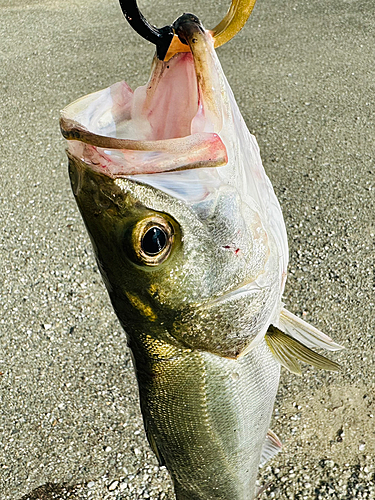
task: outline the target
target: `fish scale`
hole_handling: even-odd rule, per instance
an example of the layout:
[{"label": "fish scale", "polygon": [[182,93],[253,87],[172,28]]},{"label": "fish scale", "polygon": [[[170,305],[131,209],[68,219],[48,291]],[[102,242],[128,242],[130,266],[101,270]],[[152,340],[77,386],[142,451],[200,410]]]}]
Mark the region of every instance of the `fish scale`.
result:
[{"label": "fish scale", "polygon": [[151,358],[146,350],[131,346],[136,370],[143,416],[150,441],[156,443],[157,451],[174,479],[178,499],[195,498],[202,500],[251,500],[253,495],[262,445],[266,436],[278,385],[280,365],[272,356],[266,344],[262,342],[245,357],[238,360],[231,360],[207,353],[177,349],[169,354],[171,359],[166,359],[154,352]]}]

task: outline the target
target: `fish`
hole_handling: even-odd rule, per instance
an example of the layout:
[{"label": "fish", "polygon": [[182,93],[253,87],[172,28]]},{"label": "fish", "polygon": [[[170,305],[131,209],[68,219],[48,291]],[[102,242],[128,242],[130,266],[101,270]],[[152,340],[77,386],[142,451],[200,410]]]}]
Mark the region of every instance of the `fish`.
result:
[{"label": "fish", "polygon": [[120,1],[124,14],[135,29],[157,46],[149,81],[134,91],[123,81],[79,99],[62,110],[60,128],[67,142],[71,187],[92,243],[98,266],[114,309],[126,334],[138,384],[141,410],[147,439],[160,464],[166,466],[172,478],[177,500],[252,500],[256,494],[258,469],[282,449],[281,440],[269,428],[282,367],[301,375],[300,361],[322,369],[338,371],[339,365],[311,349],[334,351],[343,348],[329,337],[287,310],[282,301],[288,266],[288,242],[281,207],[263,167],[257,142],[246,126],[214,49],[229,39],[243,26],[256,1],[233,1],[227,15],[214,30],[206,30],[194,14],[183,14],[172,25],[157,29],[145,20],[134,2]]}]

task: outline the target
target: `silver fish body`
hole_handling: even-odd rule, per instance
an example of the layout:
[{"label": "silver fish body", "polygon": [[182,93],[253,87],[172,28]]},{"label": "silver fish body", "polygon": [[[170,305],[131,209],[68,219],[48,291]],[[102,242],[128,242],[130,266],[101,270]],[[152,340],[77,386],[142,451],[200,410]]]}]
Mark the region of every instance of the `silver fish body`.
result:
[{"label": "silver fish body", "polygon": [[280,363],[298,372],[294,357],[326,366],[319,355],[312,356],[304,345],[338,349],[331,339],[284,310],[281,298],[285,283],[288,258],[287,238],[280,206],[262,166],[257,143],[246,127],[214,50],[211,35],[200,27],[188,25],[186,33],[191,53],[177,54],[167,62],[155,60],[149,83],[133,93],[123,82],[80,99],[62,111],[61,129],[69,144],[68,151],[72,189],[93,244],[98,264],[115,310],[127,334],[139,386],[140,402],[148,440],[160,463],[166,465],[173,479],[177,500],[253,500],[259,463],[278,451],[281,443],[268,430],[280,375]]},{"label": "silver fish body", "polygon": [[[261,453],[269,426],[271,414],[278,385],[280,366],[272,356],[264,341],[246,356],[236,361],[205,352],[193,351],[186,356],[175,355],[169,360],[159,364],[156,371],[150,371],[145,374],[138,370],[139,363],[135,360],[146,432],[150,436],[154,436],[157,452],[171,473],[178,499],[201,500],[215,499],[226,500],[248,500],[253,498]],[[153,381],[150,387],[150,375]]]},{"label": "silver fish body", "polygon": [[[127,334],[139,387],[140,401],[147,437],[160,463],[166,465],[173,478],[177,499],[218,500],[249,500],[253,498],[260,459],[268,429],[279,380],[280,365],[272,355],[264,339],[244,356],[230,358],[187,346],[192,341],[184,339],[182,322],[188,335],[191,323],[196,330],[204,331],[206,320],[212,329],[205,339],[214,339],[213,351],[220,348],[221,329],[234,318],[230,325],[232,333],[244,314],[246,322],[246,305],[249,301],[246,289],[241,293],[230,292],[216,300],[203,302],[204,312],[193,318],[179,302],[185,298],[186,291],[177,298],[176,287],[185,285],[197,295],[205,294],[204,275],[194,272],[196,260],[194,252],[192,259],[194,266],[188,270],[180,269],[180,275],[190,275],[185,284],[173,278],[180,261],[177,254],[172,256],[176,262],[171,277],[171,268],[165,269],[167,285],[163,286],[163,277],[158,275],[157,282],[146,283],[121,266],[124,256],[120,244],[125,230],[121,227],[122,217],[118,217],[119,225],[109,223],[113,216],[113,211],[123,210],[131,220],[140,216],[135,213],[129,214],[128,204],[136,206],[135,195],[140,206],[138,210],[144,211],[145,196],[153,198],[152,209],[169,199],[169,210],[179,221],[186,235],[192,212],[168,195],[159,193],[156,189],[127,179],[114,181],[92,170],[80,160],[70,159],[70,172],[73,190],[93,243],[99,266],[106,284],[115,310]],[[141,291],[148,287],[159,296],[154,300],[162,303],[161,310]],[[181,245],[182,265],[186,264],[185,245]],[[203,237],[197,225],[195,236],[199,239]],[[168,296],[162,296],[162,290],[168,290]],[[151,202],[147,202],[148,217]],[[197,290],[200,281],[203,290]],[[86,216],[95,212],[95,217]],[[206,234],[208,244],[210,234]]]}]

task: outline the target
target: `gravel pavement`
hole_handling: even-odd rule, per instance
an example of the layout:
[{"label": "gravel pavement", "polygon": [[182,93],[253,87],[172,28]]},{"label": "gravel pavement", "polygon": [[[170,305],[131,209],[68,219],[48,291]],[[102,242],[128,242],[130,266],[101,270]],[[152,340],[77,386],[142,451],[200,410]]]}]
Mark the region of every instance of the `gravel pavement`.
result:
[{"label": "gravel pavement", "polygon": [[[0,277],[0,500],[49,500],[53,498],[76,500],[174,499],[167,471],[159,467],[144,437],[135,379],[125,337],[114,315],[95,263],[90,244],[69,186],[63,140],[58,128],[59,110],[75,99],[125,78],[133,88],[146,82],[154,48],[135,34],[123,19],[117,0],[0,0]],[[260,471],[260,485],[269,485],[260,498],[308,500],[331,499],[375,499],[374,289],[375,180],[374,83],[375,12],[373,0],[259,0],[246,27],[235,39],[217,51],[249,128],[258,138],[265,167],[283,208],[290,244],[290,268],[284,300],[289,310],[305,318],[347,348],[331,357],[343,365],[340,373],[319,372],[306,367],[302,378],[283,371],[272,427],[284,443],[284,451]],[[175,2],[172,11],[167,0],[145,0],[140,4],[147,18],[158,26],[169,23],[184,11],[194,11],[209,28],[221,19],[230,1]]]}]

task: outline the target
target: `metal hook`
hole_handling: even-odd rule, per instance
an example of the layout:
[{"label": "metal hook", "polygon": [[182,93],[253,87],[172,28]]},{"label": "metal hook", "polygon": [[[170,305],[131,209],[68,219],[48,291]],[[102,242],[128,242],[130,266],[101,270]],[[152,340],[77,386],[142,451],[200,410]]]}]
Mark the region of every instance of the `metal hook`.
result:
[{"label": "metal hook", "polygon": [[[136,0],[119,0],[121,8],[126,18],[136,32],[146,39],[155,44],[157,49],[157,57],[161,60],[168,59],[178,52],[185,52],[190,51],[189,47],[175,33],[174,29],[177,21],[172,25],[168,25],[161,28],[157,28],[149,23],[143,16],[139,10],[137,5]],[[255,4],[256,0],[232,0],[231,5],[227,13],[221,22],[210,32],[214,40],[214,44],[215,48],[225,43],[235,36],[243,27],[251,13]]]},{"label": "metal hook", "polygon": [[167,25],[161,28],[157,28],[149,23],[147,21],[139,10],[137,5],[136,0],[119,0],[120,6],[125,17],[134,30],[145,39],[155,44],[158,58],[162,61],[164,59],[174,35],[172,27]]}]

